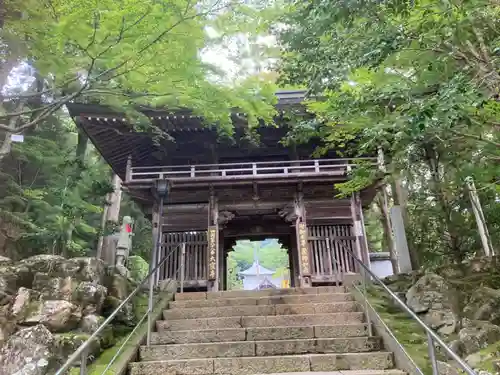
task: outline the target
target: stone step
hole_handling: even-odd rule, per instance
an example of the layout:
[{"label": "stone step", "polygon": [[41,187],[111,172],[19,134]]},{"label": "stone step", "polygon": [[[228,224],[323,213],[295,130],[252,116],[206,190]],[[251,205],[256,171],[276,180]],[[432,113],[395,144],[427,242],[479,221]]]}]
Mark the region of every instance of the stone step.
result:
[{"label": "stone step", "polygon": [[333,293],[346,293],[346,288],[342,286],[337,287],[335,286],[324,286],[322,287],[300,288],[272,289],[268,289],[256,291],[235,290],[233,291],[209,292],[203,292],[181,293],[176,294],[175,299],[176,301],[187,300],[208,300],[224,298],[246,298],[251,297],[253,298],[271,296],[296,295],[303,295]]},{"label": "stone step", "polygon": [[[281,375],[408,375],[403,371],[395,369],[389,369],[387,370],[352,370],[332,371],[312,372],[314,371],[302,372],[298,372],[278,373]],[[278,374],[266,374],[269,375],[278,375]]]},{"label": "stone step", "polygon": [[140,349],[140,357],[141,361],[152,361],[181,359],[214,358],[265,356],[322,353],[360,353],[376,351],[381,349],[381,339],[378,337],[357,337],[355,338],[333,338],[255,341],[222,342],[216,343],[196,343],[186,344],[142,346]]},{"label": "stone step", "polygon": [[179,300],[170,302],[169,306],[171,309],[178,308],[196,308],[213,307],[259,305],[271,305],[294,304],[340,302],[353,300],[352,294],[346,293],[325,293],[323,294],[284,295],[275,296],[223,298],[204,300]]},{"label": "stone step", "polygon": [[237,328],[260,327],[278,327],[301,326],[308,325],[312,326],[319,325],[333,325],[349,323],[364,323],[364,314],[361,312],[341,312],[343,313],[317,314],[262,316],[237,316],[214,318],[184,319],[174,320],[162,320],[156,322],[157,330],[162,331],[168,330],[172,331],[213,329],[222,328]]},{"label": "stone step", "polygon": [[296,372],[348,370],[360,370],[364,369],[377,370],[389,369],[393,367],[393,357],[391,353],[385,352],[369,352],[367,353],[346,353],[312,354],[289,356],[243,357],[198,359],[136,362],[130,364],[130,375],[154,375],[175,373],[177,375],[246,375]]},{"label": "stone step", "polygon": [[310,326],[308,325],[292,327],[263,327],[241,328],[230,328],[191,330],[172,331],[152,332],[151,341],[152,345],[199,343],[216,342],[249,341],[291,339],[335,338],[360,337],[368,335],[367,324],[358,323],[356,324],[344,324],[320,326]]},{"label": "stone step", "polygon": [[315,303],[303,304],[267,305],[233,306],[215,307],[193,308],[182,308],[166,310],[162,313],[165,320],[189,319],[219,317],[244,316],[262,316],[285,315],[322,314],[327,313],[350,312],[361,311],[356,301],[349,301],[347,302]]}]

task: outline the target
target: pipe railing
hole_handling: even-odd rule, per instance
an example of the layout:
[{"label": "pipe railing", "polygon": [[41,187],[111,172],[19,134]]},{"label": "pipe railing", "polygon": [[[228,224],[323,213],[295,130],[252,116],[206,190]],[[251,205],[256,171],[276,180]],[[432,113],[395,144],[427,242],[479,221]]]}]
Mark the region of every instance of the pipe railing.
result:
[{"label": "pipe railing", "polygon": [[[361,289],[356,284],[355,287],[361,294],[364,300],[366,316],[368,325],[369,335],[373,335],[371,320],[368,307],[369,303],[367,289],[367,281],[369,278],[381,286],[389,295],[402,309],[406,313],[423,328],[427,336],[427,341],[429,354],[429,358],[431,363],[433,375],[439,375],[439,371],[436,354],[436,344],[445,352],[447,356],[454,360],[460,369],[469,375],[477,375],[475,371],[459,356],[436,334],[432,328],[431,328],[407,305],[377,276],[350,250],[339,240],[334,235],[331,239],[337,242],[354,261],[358,266],[361,276]],[[340,266],[334,256],[333,260],[337,265],[337,269],[340,275],[340,279],[343,285],[345,271]],[[337,284],[339,286],[339,278],[336,278]],[[328,237],[326,240],[329,241]]]},{"label": "pipe railing", "polygon": [[[152,317],[153,309],[152,299],[154,283],[149,281],[155,280],[156,274],[162,265],[171,257],[173,253],[179,249],[184,249],[184,244],[180,244],[164,256],[141,282],[137,286],[106,319],[86,341],[80,345],[77,349],[59,369],[54,375],[64,375],[80,358],[80,375],[87,375],[87,363],[88,351],[94,341],[98,339],[103,330],[107,327],[126,304],[130,302],[135,295],[139,292],[145,283],[149,282],[149,289],[150,301],[149,299],[148,308],[144,314],[139,320],[137,324],[129,334],[104,370],[99,374],[104,375],[109,370],[121,353],[136,331],[140,328],[142,324],[147,318],[148,322],[147,327],[147,345],[150,346],[150,340],[152,324]],[[181,275],[180,286],[181,291],[183,291],[183,271],[182,273],[180,264],[174,275],[175,277],[180,272]],[[180,256],[184,257],[185,252],[183,250]]]}]

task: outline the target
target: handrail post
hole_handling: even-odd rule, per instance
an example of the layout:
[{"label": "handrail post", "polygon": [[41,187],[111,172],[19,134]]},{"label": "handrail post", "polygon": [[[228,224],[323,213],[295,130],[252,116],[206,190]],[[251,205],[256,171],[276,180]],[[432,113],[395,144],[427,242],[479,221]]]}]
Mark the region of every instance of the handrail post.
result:
[{"label": "handrail post", "polygon": [[362,266],[361,268],[362,276],[363,292],[364,298],[365,312],[367,320],[368,332],[369,337],[373,337],[373,330],[371,321],[370,312],[368,308],[368,299],[366,281],[367,283],[366,271]]},{"label": "handrail post", "polygon": [[433,375],[439,375],[439,371],[436,358],[435,348],[434,341],[431,335],[427,332],[427,340],[428,344],[429,358],[431,362]]},{"label": "handrail post", "polygon": [[181,246],[181,263],[180,268],[181,266],[180,285],[180,293],[183,293],[184,289],[185,269],[185,258],[186,248],[186,244],[184,241]]},{"label": "handrail post", "polygon": [[82,351],[80,359],[80,375],[87,375],[87,349],[86,349]]}]

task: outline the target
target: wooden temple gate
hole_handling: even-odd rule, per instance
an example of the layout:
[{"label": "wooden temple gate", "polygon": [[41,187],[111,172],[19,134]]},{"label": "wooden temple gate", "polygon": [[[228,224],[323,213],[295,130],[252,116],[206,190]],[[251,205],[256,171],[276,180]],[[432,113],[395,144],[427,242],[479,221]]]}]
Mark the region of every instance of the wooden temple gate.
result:
[{"label": "wooden temple gate", "polygon": [[[375,183],[349,198],[339,198],[334,184],[349,181],[351,171],[360,165],[378,167],[377,158],[369,155],[353,159],[341,157],[346,151],[329,150],[322,158],[312,158],[318,147],[326,146],[315,140],[289,147],[282,142],[290,130],[286,115],[282,116],[286,108],[306,114],[303,104],[305,91],[285,91],[276,93],[278,99],[277,108],[281,113],[275,120],[279,127],[260,126],[255,129],[259,136],[258,146],[248,142],[248,125],[243,114],[234,113],[234,139],[221,139],[215,127],[209,127],[205,120],[186,110],[156,109],[141,109],[143,115],[169,136],[156,140],[134,130],[133,119],[104,106],[69,103],[68,109],[82,133],[86,134],[123,182],[123,186],[151,221],[155,246],[153,259],[159,260],[173,250],[171,257],[161,268],[156,280],[179,279],[181,273],[187,288],[217,290],[224,287],[224,237],[235,239],[258,238],[276,238],[279,234],[289,239],[290,262],[293,286],[310,286],[316,283],[336,282],[342,274],[357,273],[352,257],[359,257],[369,265],[368,248],[362,215],[362,203],[368,204],[375,195]],[[250,233],[249,228],[255,228],[255,233]],[[159,232],[162,240],[157,243]]]}]

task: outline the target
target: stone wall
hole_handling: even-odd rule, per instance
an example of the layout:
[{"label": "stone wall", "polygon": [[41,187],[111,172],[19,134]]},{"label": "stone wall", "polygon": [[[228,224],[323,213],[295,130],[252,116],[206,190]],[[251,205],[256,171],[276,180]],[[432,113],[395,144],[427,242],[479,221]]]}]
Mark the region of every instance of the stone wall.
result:
[{"label": "stone wall", "polygon": [[[84,257],[67,259],[53,255],[37,255],[15,263],[6,258],[0,258],[0,367],[8,373],[18,373],[38,375],[50,374],[95,331],[104,320],[136,286],[134,282],[106,267],[102,261],[96,258]],[[103,332],[95,342],[89,354],[89,362],[105,348],[115,344],[114,333],[125,331],[136,324],[136,312],[140,298],[133,303],[126,305],[110,327]]]}]

